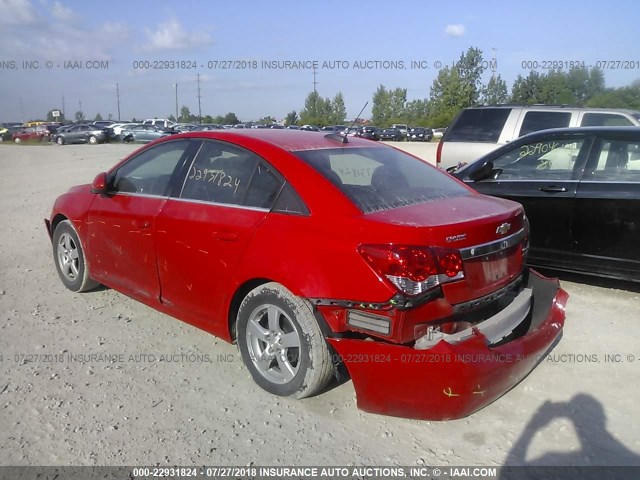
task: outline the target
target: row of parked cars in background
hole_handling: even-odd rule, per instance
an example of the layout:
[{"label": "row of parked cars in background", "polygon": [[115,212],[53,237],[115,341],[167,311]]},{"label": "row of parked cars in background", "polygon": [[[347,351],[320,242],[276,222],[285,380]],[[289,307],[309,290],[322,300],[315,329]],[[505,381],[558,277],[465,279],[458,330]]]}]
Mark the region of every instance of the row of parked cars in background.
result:
[{"label": "row of parked cars in background", "polygon": [[388,128],[380,128],[373,126],[354,126],[336,125],[321,127],[310,125],[291,125],[286,127],[278,124],[264,125],[253,125],[241,124],[231,125],[209,124],[186,124],[176,123],[170,120],[157,118],[138,122],[119,123],[111,121],[97,121],[90,123],[77,123],[65,125],[41,122],[37,125],[7,124],[0,127],[0,141],[12,141],[16,143],[50,141],[60,145],[79,143],[97,144],[107,142],[131,142],[146,143],[169,135],[191,131],[202,131],[226,129],[262,128],[279,129],[291,129],[307,131],[314,131],[360,137],[377,141],[417,141],[428,142],[435,138],[441,137],[445,130],[420,127],[411,128],[404,124],[395,124]]}]

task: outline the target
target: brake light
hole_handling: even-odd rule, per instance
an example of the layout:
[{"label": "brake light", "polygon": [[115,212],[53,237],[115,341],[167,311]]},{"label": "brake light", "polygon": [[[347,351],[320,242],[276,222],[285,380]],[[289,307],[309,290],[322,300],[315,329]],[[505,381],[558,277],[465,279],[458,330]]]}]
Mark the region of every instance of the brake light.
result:
[{"label": "brake light", "polygon": [[441,156],[443,145],[443,141],[441,138],[440,141],[438,143],[436,154],[436,165],[439,169],[441,166]]},{"label": "brake light", "polygon": [[438,287],[442,284],[464,278],[463,264],[460,254],[457,250],[385,244],[386,245],[361,245],[358,250],[368,264],[379,274],[390,281],[394,286],[407,295],[418,295]]}]

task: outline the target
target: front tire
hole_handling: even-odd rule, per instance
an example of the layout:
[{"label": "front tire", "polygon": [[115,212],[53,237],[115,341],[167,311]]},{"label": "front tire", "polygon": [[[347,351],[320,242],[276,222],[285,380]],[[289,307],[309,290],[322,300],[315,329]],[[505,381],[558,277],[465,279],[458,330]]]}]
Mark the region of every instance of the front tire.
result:
[{"label": "front tire", "polygon": [[88,140],[91,145],[99,143],[96,137],[92,135],[93,136],[90,136]]},{"label": "front tire", "polygon": [[65,141],[64,142],[64,138],[59,136],[58,138],[57,136],[56,143],[59,145],[64,145]]},{"label": "front tire", "polygon": [[52,238],[54,259],[57,271],[64,285],[70,290],[76,292],[83,292],[96,288],[99,284],[90,278],[89,271],[80,240],[73,226],[70,221],[64,220],[57,225]]},{"label": "front tire", "polygon": [[236,325],[236,333],[237,343],[244,363],[249,370],[255,382],[266,391],[279,396],[288,396],[299,399],[311,396],[319,392],[327,385],[333,374],[333,365],[327,344],[314,316],[311,304],[294,295],[279,283],[266,283],[252,290],[244,299],[239,309]]},{"label": "front tire", "polygon": [[20,138],[16,138],[15,137],[14,142],[17,144],[21,143],[21,139]]}]

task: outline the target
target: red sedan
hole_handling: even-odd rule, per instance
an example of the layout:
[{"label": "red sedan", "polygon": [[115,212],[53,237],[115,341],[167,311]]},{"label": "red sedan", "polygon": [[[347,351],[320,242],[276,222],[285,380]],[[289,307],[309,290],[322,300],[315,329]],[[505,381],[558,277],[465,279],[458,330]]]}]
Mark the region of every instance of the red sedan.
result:
[{"label": "red sedan", "polygon": [[425,162],[391,147],[366,140],[312,132],[258,129],[229,132],[219,131],[186,133],[161,139],[138,150],[88,185],[77,186],[58,198],[46,226],[52,239],[55,263],[62,282],[73,291],[86,291],[101,283],[237,345],[246,366],[259,386],[277,395],[303,398],[323,391],[343,364],[353,381],[360,409],[378,413],[424,419],[449,419],[467,416],[496,399],[526,376],[557,339],[563,327],[567,294],[554,281],[524,267],[530,227],[519,203],[483,196]]},{"label": "red sedan", "polygon": [[15,143],[28,142],[36,142],[47,141],[49,137],[49,131],[44,125],[37,126],[24,128],[12,134],[12,139]]}]

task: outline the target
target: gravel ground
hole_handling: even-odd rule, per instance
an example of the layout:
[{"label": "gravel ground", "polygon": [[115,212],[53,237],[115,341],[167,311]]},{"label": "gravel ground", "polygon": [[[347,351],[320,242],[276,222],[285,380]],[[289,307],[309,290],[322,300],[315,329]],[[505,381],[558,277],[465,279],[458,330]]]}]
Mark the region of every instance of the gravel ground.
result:
[{"label": "gravel ground", "polygon": [[[274,397],[255,386],[234,347],[195,328],[157,312],[114,291],[105,289],[83,294],[67,292],[58,278],[52,262],[51,246],[43,224],[56,197],[75,184],[87,182],[135,148],[129,145],[31,146],[0,145],[0,153],[0,397],[0,465],[205,465],[487,465],[640,465],[639,381],[640,351],[637,340],[640,329],[638,289],[628,284],[590,281],[582,277],[562,277],[562,285],[570,294],[564,336],[552,353],[524,381],[493,404],[466,419],[447,422],[414,421],[358,412],[351,381],[318,396],[300,401]],[[430,160],[434,145],[413,145],[412,150]]]}]

